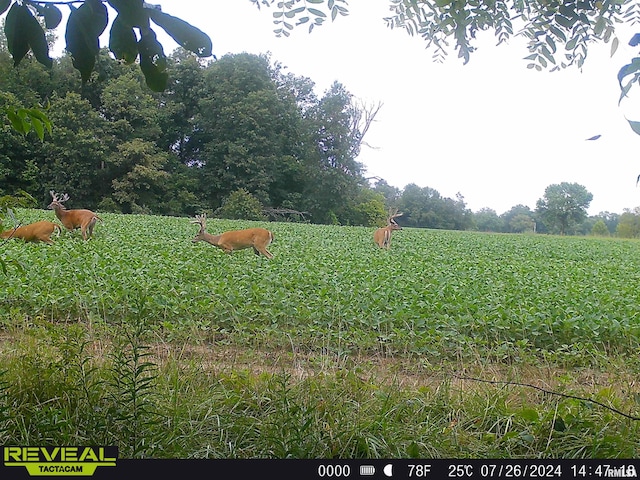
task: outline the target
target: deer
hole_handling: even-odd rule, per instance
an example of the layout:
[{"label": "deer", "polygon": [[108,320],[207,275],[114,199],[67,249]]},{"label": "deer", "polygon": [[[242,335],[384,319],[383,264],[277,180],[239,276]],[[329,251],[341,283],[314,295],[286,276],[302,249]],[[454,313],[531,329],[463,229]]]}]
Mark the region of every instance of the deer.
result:
[{"label": "deer", "polygon": [[390,209],[386,227],[379,228],[375,231],[373,236],[374,240],[378,247],[382,248],[389,249],[390,247],[392,232],[396,230],[402,230],[402,227],[396,223],[395,218],[403,215],[403,213],[398,213],[397,208],[394,212]]},{"label": "deer", "polygon": [[51,240],[50,236],[56,229],[59,234],[62,228],[56,223],[48,221],[39,221],[34,223],[14,228],[0,233],[0,238],[7,239],[13,238],[17,239],[21,239],[27,242],[36,242],[40,241],[52,245],[55,243]]},{"label": "deer", "polygon": [[82,233],[83,239],[86,240],[93,235],[93,230],[95,225],[98,220],[102,220],[97,214],[89,210],[83,209],[73,209],[67,210],[63,203],[69,200],[69,195],[65,193],[60,196],[51,190],[52,201],[47,207],[53,209],[57,217],[61,222],[64,227],[70,231],[80,228]]},{"label": "deer", "polygon": [[200,241],[205,241],[229,254],[236,250],[240,250],[252,247],[256,255],[263,255],[269,259],[273,258],[273,254],[268,251],[267,248],[275,238],[272,232],[263,228],[251,228],[242,230],[228,231],[217,235],[213,235],[206,232],[206,213],[197,216],[191,222],[200,226],[199,232],[192,240],[193,243]]}]

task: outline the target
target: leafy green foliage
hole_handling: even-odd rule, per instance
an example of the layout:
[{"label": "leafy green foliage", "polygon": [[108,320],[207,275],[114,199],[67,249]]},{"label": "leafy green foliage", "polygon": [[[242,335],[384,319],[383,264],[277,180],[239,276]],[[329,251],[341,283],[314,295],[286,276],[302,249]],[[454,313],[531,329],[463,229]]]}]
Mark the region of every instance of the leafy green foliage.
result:
[{"label": "leafy green foliage", "polygon": [[588,44],[595,41],[612,42],[612,53],[619,42],[614,36],[615,24],[625,20],[628,8],[616,2],[573,1],[569,2],[549,1],[542,2],[516,1],[478,2],[457,2],[446,0],[423,0],[408,2],[400,0],[391,0],[392,16],[385,19],[390,28],[404,28],[411,34],[421,35],[430,47],[435,48],[434,58],[440,60],[446,55],[450,39],[454,40],[459,57],[468,62],[474,50],[473,41],[479,31],[493,30],[500,45],[516,33],[527,37],[530,54],[525,58],[530,61],[528,68],[553,70],[575,64],[580,68],[587,57]]},{"label": "leafy green foliage", "polygon": [[31,49],[39,62],[50,68],[52,65],[52,60],[48,54],[48,47],[43,30],[37,20],[34,18],[26,4],[22,4],[14,3],[8,11],[5,22],[5,33],[7,37],[7,46],[14,59],[14,64],[18,65],[30,49]]},{"label": "leafy green foliage", "polygon": [[544,196],[537,201],[537,211],[547,225],[554,231],[561,234],[569,233],[569,229],[586,218],[586,211],[593,197],[591,193],[587,191],[584,186],[574,183],[564,182],[548,186],[545,190]]},{"label": "leafy green foliage", "polygon": [[72,57],[74,67],[80,72],[83,83],[88,80],[93,70],[99,49],[99,37],[107,26],[108,20],[108,16],[107,9],[100,0],[86,0],[79,8],[71,7],[71,13],[68,20],[65,34],[66,48]]},{"label": "leafy green foliage", "polygon": [[259,200],[250,193],[244,189],[238,189],[230,194],[225,200],[220,208],[216,210],[215,215],[221,218],[244,220],[266,220],[263,211],[263,206]]},{"label": "leafy green foliage", "polygon": [[616,228],[616,234],[622,238],[640,238],[640,210],[636,208],[637,209],[625,211],[621,216]]},{"label": "leafy green foliage", "polygon": [[593,226],[591,232],[592,235],[599,236],[607,236],[611,235],[606,224],[603,219],[598,219],[594,225]]},{"label": "leafy green foliage", "polygon": [[5,111],[14,129],[21,134],[25,135],[33,130],[42,142],[44,139],[45,129],[51,136],[52,130],[52,122],[42,110],[38,108],[26,108],[6,107]]},{"label": "leafy green foliage", "polygon": [[[161,45],[156,39],[156,35],[150,25],[150,20],[169,34],[179,45],[201,57],[212,56],[212,46],[210,38],[202,31],[180,19],[164,13],[155,6],[146,4],[141,0],[107,0],[117,13],[109,33],[109,47],[116,58],[132,63],[139,57],[141,68],[149,88],[154,91],[162,91],[167,87],[166,57]],[[31,1],[23,2],[3,0],[0,4],[0,14],[8,9],[5,24],[8,48],[17,66],[31,49],[38,62],[50,68],[52,64],[44,31],[35,16],[41,16],[47,29],[56,29],[62,20],[62,14],[56,6],[48,2]],[[80,73],[83,82],[88,81],[95,67],[96,58],[100,49],[99,38],[107,26],[109,11],[102,0],[79,0],[67,3],[71,10],[65,30],[66,48],[71,54],[74,66]],[[73,3],[82,3],[76,9]]]},{"label": "leafy green foliage", "polygon": [[48,73],[37,61],[27,61],[17,71],[6,50],[0,55],[0,108],[36,103],[46,93],[52,106],[46,112],[57,133],[40,144],[12,133],[8,127],[0,133],[0,191],[10,193],[23,188],[47,204],[41,193],[54,187],[69,194],[78,207],[95,208],[101,204],[113,211],[191,216],[203,210],[214,212],[232,192],[243,187],[265,206],[308,212],[311,220],[318,223],[328,220],[328,210],[333,210],[340,224],[360,224],[372,218],[364,210],[366,183],[362,178],[362,166],[355,158],[364,132],[353,124],[358,112],[353,110],[351,94],[338,83],[320,97],[316,96],[312,80],[286,73],[266,56],[243,54],[223,56],[218,62],[204,64],[193,54],[181,48],[167,58],[166,67],[143,64],[164,74],[153,78],[170,82],[170,89],[156,95],[145,86],[145,78],[138,67],[115,61],[102,48],[95,67],[100,80],[81,86],[68,55],[56,60],[59,67]]},{"label": "leafy green foliage", "polygon": [[180,19],[164,13],[156,9],[150,9],[149,16],[152,21],[162,28],[181,46],[185,49],[194,53],[199,57],[208,57],[212,55],[212,44],[210,38],[203,32]]},{"label": "leafy green foliage", "polygon": [[[274,30],[277,37],[281,36],[288,37],[295,26],[304,25],[308,25],[308,31],[312,32],[314,28],[322,25],[328,17],[324,10],[319,9],[325,4],[325,0],[289,0],[289,1],[277,1],[277,10],[273,12],[273,23],[277,26]],[[327,0],[326,9],[333,22],[338,15],[343,16],[348,15],[347,3],[346,0]],[[251,0],[259,9],[262,5],[268,7],[272,7],[276,0]]]}]

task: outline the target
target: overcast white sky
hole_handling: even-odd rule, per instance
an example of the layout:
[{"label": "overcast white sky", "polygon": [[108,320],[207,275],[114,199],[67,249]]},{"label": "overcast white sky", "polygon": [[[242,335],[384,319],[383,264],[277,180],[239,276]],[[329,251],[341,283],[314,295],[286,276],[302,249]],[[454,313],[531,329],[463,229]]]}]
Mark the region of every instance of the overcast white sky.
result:
[{"label": "overcast white sky", "polygon": [[[618,213],[640,205],[640,188],[635,185],[640,169],[640,137],[633,132],[623,116],[640,121],[640,104],[625,99],[618,107],[619,88],[616,74],[639,50],[626,45],[633,32],[619,33],[621,47],[611,59],[608,45],[591,49],[582,73],[575,68],[559,72],[537,72],[526,68],[524,39],[513,38],[508,45],[495,46],[493,34],[483,37],[467,66],[452,51],[444,63],[434,63],[423,39],[409,36],[404,30],[389,30],[382,19],[389,14],[389,0],[350,0],[349,15],[327,23],[310,34],[305,26],[297,27],[289,38],[275,38],[271,8],[259,10],[248,0],[157,0],[164,12],[183,18],[212,37],[214,54],[219,58],[227,53],[272,53],[272,60],[281,62],[292,73],[313,79],[320,95],[337,79],[357,98],[384,104],[365,140],[376,148],[364,147],[358,159],[365,165],[367,176],[379,176],[400,189],[409,183],[430,187],[451,198],[460,192],[473,212],[487,206],[501,214],[519,203],[533,208],[548,185],[565,181],[579,183],[594,195],[589,214],[605,211]],[[167,54],[176,46],[168,37],[159,36]],[[598,141],[585,141],[596,133],[603,135]]]}]

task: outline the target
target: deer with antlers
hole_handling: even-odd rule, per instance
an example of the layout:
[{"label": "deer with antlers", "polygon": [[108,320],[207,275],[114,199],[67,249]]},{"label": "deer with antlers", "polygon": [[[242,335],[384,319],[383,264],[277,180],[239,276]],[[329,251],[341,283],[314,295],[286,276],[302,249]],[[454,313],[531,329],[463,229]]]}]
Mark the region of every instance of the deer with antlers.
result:
[{"label": "deer with antlers", "polygon": [[240,250],[252,247],[256,256],[261,254],[270,259],[274,257],[267,249],[275,237],[272,232],[263,228],[251,228],[242,230],[228,231],[218,235],[212,235],[206,232],[206,213],[196,217],[191,223],[200,225],[200,229],[196,236],[192,239],[192,242],[204,241],[221,249],[225,252],[229,254],[236,250]]},{"label": "deer with antlers", "polygon": [[47,208],[53,209],[57,217],[61,222],[64,227],[71,231],[80,228],[82,233],[83,239],[86,240],[93,235],[93,230],[95,225],[98,220],[102,220],[99,216],[90,210],[82,209],[73,209],[67,210],[63,203],[69,200],[69,195],[65,193],[60,196],[51,190],[52,201]]},{"label": "deer with antlers", "polygon": [[60,232],[61,228],[58,224],[48,221],[40,221],[34,223],[14,228],[0,233],[0,238],[7,239],[13,238],[17,239],[21,239],[27,242],[36,242],[40,241],[51,245],[54,243],[49,236],[56,230]]},{"label": "deer with antlers", "polygon": [[390,247],[392,232],[395,230],[402,230],[402,227],[396,223],[395,218],[403,215],[403,213],[398,213],[397,209],[394,211],[390,210],[387,222],[387,226],[377,229],[374,233],[374,242],[381,248],[389,249]]}]

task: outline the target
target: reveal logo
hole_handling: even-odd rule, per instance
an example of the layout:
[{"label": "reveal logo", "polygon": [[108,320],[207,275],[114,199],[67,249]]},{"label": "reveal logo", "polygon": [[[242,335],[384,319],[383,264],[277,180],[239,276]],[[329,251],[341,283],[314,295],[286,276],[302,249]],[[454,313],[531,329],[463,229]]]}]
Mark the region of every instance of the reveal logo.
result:
[{"label": "reveal logo", "polygon": [[3,461],[5,467],[25,467],[31,476],[92,476],[98,466],[116,467],[117,447],[32,447],[4,446],[3,451]]}]

